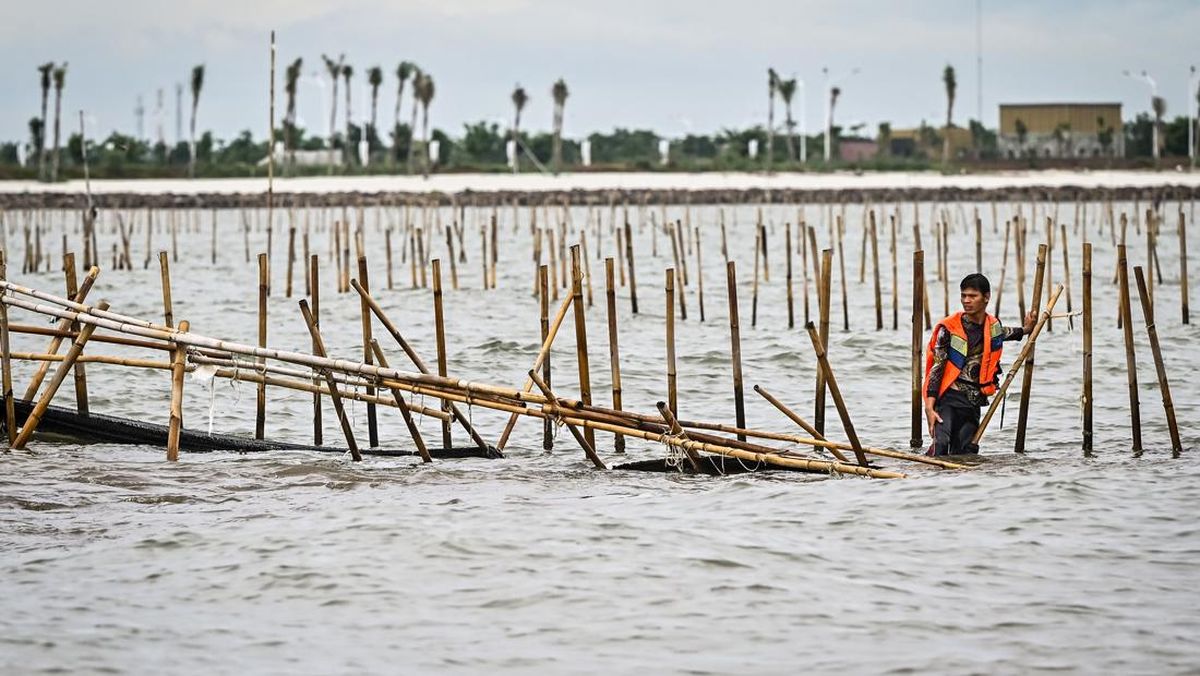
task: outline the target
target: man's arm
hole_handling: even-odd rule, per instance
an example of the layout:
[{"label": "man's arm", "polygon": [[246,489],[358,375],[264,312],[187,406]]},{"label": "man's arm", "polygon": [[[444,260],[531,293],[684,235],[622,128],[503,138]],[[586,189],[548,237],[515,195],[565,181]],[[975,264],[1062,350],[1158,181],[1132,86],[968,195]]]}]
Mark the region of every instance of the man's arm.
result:
[{"label": "man's arm", "polygon": [[941,418],[934,408],[938,399],[940,386],[943,376],[949,348],[949,332],[935,326],[937,336],[932,353],[933,361],[926,382],[924,396],[926,416],[930,435],[934,435],[934,427],[936,422],[941,422]]},{"label": "man's arm", "polygon": [[1003,341],[1017,341],[1032,333],[1035,327],[1036,321],[1036,315],[1033,311],[1029,311],[1024,318],[1022,327],[1011,328],[1005,327]]}]

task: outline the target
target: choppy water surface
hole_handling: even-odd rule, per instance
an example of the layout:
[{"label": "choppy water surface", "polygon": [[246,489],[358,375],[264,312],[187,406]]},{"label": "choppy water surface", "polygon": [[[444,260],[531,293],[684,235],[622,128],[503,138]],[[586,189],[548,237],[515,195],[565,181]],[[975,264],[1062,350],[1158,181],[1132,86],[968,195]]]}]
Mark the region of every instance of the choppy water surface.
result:
[{"label": "choppy water surface", "polygon": [[[1195,570],[1200,538],[1193,512],[1200,495],[1192,451],[1200,434],[1195,365],[1188,348],[1198,329],[1180,324],[1175,205],[1158,242],[1164,281],[1154,298],[1186,454],[1173,461],[1140,307],[1133,305],[1146,454],[1132,458],[1122,340],[1115,319],[1114,250],[1092,204],[1085,229],[1094,241],[1096,457],[1080,454],[1081,335],[1060,320],[1040,342],[1026,455],[1011,453],[1017,403],[987,433],[984,466],[960,474],[882,463],[911,473],[907,480],[877,481],[776,473],[713,477],[594,471],[564,431],[551,455],[542,452],[540,424],[523,420],[503,460],[416,461],[302,453],[191,455],[167,465],[163,449],[40,442],[0,460],[0,669],[6,672],[216,673],[495,672],[1097,671],[1131,673],[1194,672],[1200,652]],[[896,448],[908,447],[911,205],[905,205],[898,235],[901,329],[892,332],[889,230],[880,228],[885,330],[875,331],[871,271],[859,283],[862,211],[846,209],[845,261],[851,332],[841,331],[839,276],[835,269],[831,358],[863,442]],[[459,268],[461,290],[445,292],[451,373],[468,379],[519,385],[539,342],[527,212],[516,230],[502,209],[498,290],[480,291],[478,215],[467,211],[468,261]],[[739,263],[745,376],[811,417],[814,370],[809,338],[786,324],[783,223],[796,221],[795,207],[767,208],[771,278],[760,280],[757,327],[751,327],[754,209],[725,210],[731,256]],[[172,266],[175,315],[201,334],[254,342],[256,271],[246,260],[238,213],[221,213],[219,262],[211,265],[207,211],[198,231],[180,233],[180,260]],[[733,420],[724,275],[717,210],[694,208],[689,218],[702,232],[706,322],[699,322],[696,280],[687,288],[688,321],[677,321],[681,413],[684,417]],[[665,396],[662,270],[670,264],[669,242],[645,225],[635,237],[640,314],[630,316],[627,287],[618,294],[625,407],[648,411]],[[384,307],[433,363],[432,294],[413,289],[395,241],[394,290],[387,291],[382,235],[370,210],[365,221],[373,284]],[[166,423],[169,381],[167,374],[89,365],[92,410]],[[185,425],[248,434],[253,430],[254,386],[188,381]],[[331,353],[354,358],[360,350],[357,297],[334,294],[327,232],[314,212],[310,244],[323,260],[322,314]],[[157,269],[142,270],[146,234],[137,232],[133,243],[134,272],[104,271],[93,294],[122,312],[157,320],[161,310]],[[283,298],[286,236],[275,232],[271,345],[304,350],[309,341],[293,299]],[[609,384],[602,267],[594,234],[588,235],[596,305],[587,315],[594,398],[608,401]],[[301,443],[311,441],[311,397],[271,391],[267,435]],[[974,269],[973,238],[959,222],[974,205],[951,205],[950,280]],[[555,387],[564,397],[578,394],[570,321],[555,346]],[[1004,224],[991,233],[991,205],[983,205],[986,271],[998,285]],[[746,400],[751,426],[791,431],[787,420],[758,398]],[[1079,306],[1079,241],[1070,204],[1057,213],[1069,227],[1073,303]],[[928,212],[921,204],[932,305],[942,310]],[[387,408],[379,420],[386,445],[408,446],[399,416]],[[486,438],[496,439],[505,416],[476,408],[471,413]],[[1015,323],[1016,292],[1010,259],[1001,316]],[[11,278],[57,291],[58,272],[19,276],[10,264]],[[827,247],[826,210],[809,206],[804,215]],[[1129,226],[1130,264],[1145,261],[1145,238]],[[662,446],[630,442],[628,459],[662,457]],[[798,256],[795,287],[797,327],[804,316]],[[365,409],[350,407],[360,441],[365,442]],[[45,339],[15,338],[17,351],[39,351]],[[614,251],[604,207],[600,252]],[[18,242],[21,216],[7,215],[9,243]],[[599,434],[600,455],[615,465],[610,436]],[[340,439],[332,411],[326,410],[325,438]],[[266,232],[252,229],[250,251],[265,248]],[[114,239],[106,220],[99,247],[106,255]],[[20,369],[15,390],[21,394],[31,370]],[[438,436],[437,420],[421,427],[430,441]],[[1061,280],[1061,251],[1055,249],[1053,277]],[[571,214],[577,227],[589,218],[581,208]],[[58,221],[47,241],[58,252]],[[382,226],[404,214],[384,211]],[[14,311],[13,321],[38,321]]]}]

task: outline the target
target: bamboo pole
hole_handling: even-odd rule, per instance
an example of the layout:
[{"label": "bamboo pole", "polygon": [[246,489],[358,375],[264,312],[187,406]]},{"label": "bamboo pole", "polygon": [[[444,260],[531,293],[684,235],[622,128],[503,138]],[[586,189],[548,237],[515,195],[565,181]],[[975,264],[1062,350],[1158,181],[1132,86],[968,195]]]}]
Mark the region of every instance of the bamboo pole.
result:
[{"label": "bamboo pole", "polygon": [[846,282],[844,248],[844,230],[842,216],[837,216],[837,242],[840,273],[840,281],[842,302],[843,318],[843,327],[844,331],[849,331],[848,306],[848,291]]},{"label": "bamboo pole", "polygon": [[288,254],[286,272],[285,297],[291,299],[293,290],[293,279],[294,267],[296,256],[295,244],[296,234],[296,227],[289,227]]},{"label": "bamboo pole", "polygon": [[[362,461],[362,457],[355,440],[354,435],[344,409],[342,400],[332,373],[328,368],[321,368],[321,372],[325,379],[332,402],[353,459],[356,462]],[[326,357],[327,355],[321,333],[314,320],[306,299],[300,299],[299,306],[313,342],[315,356]],[[265,383],[260,386],[260,390],[265,387]],[[260,253],[260,261],[264,255]]]},{"label": "bamboo pole", "polygon": [[865,467],[869,466],[838,386],[816,327],[813,323],[809,322],[806,327],[821,369],[824,374],[828,388],[839,414],[845,432],[849,440],[859,465]]},{"label": "bamboo pole", "polygon": [[[735,412],[735,419],[738,427],[745,427],[745,417],[744,390],[741,357],[740,320],[736,275],[736,262],[731,260],[726,263],[727,275],[727,286],[731,348],[731,356]],[[739,441],[746,441],[745,435],[739,435]]]},{"label": "bamboo pole", "polygon": [[173,312],[168,255],[166,251],[160,251],[158,257],[159,257],[163,307],[165,320],[164,322],[167,327],[173,327]]},{"label": "bamboo pole", "polygon": [[[1025,450],[1025,444],[1029,407],[1029,401],[1035,363],[1035,350],[1028,350],[1023,378],[1014,448],[1014,452],[1022,454]],[[1043,288],[1046,280],[1046,265],[1048,250],[1046,243],[1038,246],[1032,299],[1031,300],[1031,311],[1036,314],[1039,310]],[[1050,319],[1047,315],[1047,325]]]},{"label": "bamboo pole", "polygon": [[[441,277],[441,260],[435,258],[432,262],[432,271],[435,333],[437,366],[439,376],[446,377],[448,368],[445,334],[443,298],[443,293]],[[448,449],[453,447],[450,424],[448,421],[442,423],[441,430],[443,447]]]},{"label": "bamboo pole", "polygon": [[[549,305],[550,298],[548,265],[539,265],[538,270],[539,294],[540,334],[543,345],[547,338],[550,330]],[[553,449],[554,441],[552,420],[546,419],[543,425],[543,449],[549,451]],[[551,363],[551,356],[549,352],[542,365],[542,378],[548,385],[552,382]]]},{"label": "bamboo pole", "polygon": [[752,328],[756,326],[758,298],[758,284],[760,268],[759,261],[761,247],[760,247],[762,232],[762,228],[756,228],[755,235],[754,272],[752,290],[752,301],[751,324]]},{"label": "bamboo pole", "polygon": [[1182,323],[1186,325],[1190,323],[1188,277],[1186,231],[1186,224],[1182,209],[1179,214],[1179,222],[1178,229],[1180,252],[1180,293],[1181,301]]},{"label": "bamboo pole", "polygon": [[[897,215],[890,216],[890,250],[892,279],[891,283],[893,331],[898,330],[898,323],[899,311],[898,300],[899,296],[898,275]],[[897,207],[897,214],[899,211],[899,207]]]},{"label": "bamboo pole", "polygon": [[[320,296],[319,273],[319,255],[313,254],[310,258],[309,272],[310,276],[310,282],[311,310],[315,326],[319,329],[320,325]],[[323,432],[321,396],[319,392],[313,392],[313,445],[318,446],[323,445]],[[314,369],[313,376],[314,385],[319,384],[321,379]],[[314,351],[317,342],[312,341]]]},{"label": "bamboo pole", "polygon": [[1006,221],[1002,258],[1001,259],[1001,269],[999,283],[996,289],[996,299],[993,313],[996,317],[1001,315],[1001,304],[1006,276],[1008,253],[1010,236],[1012,228],[1012,221]]},{"label": "bamboo pole", "polygon": [[666,271],[665,286],[665,302],[666,370],[668,403],[673,413],[678,414],[677,379],[675,356],[674,325],[675,275],[676,271],[669,267]]},{"label": "bamboo pole", "polygon": [[705,321],[704,299],[703,272],[701,252],[701,240],[699,226],[694,226],[694,247],[696,258],[696,271],[695,276],[697,285],[699,316],[701,322]]},{"label": "bamboo pole", "polygon": [[[821,256],[821,266],[817,291],[818,297],[818,312],[820,337],[823,345],[828,351],[830,326],[831,296],[833,261],[833,249],[824,249]],[[825,430],[825,419],[827,386],[824,373],[818,366],[816,370],[816,390],[814,402],[814,417],[815,427],[822,435]]]},{"label": "bamboo pole", "polygon": [[[635,270],[634,255],[634,251],[632,243],[632,236],[630,224],[627,221],[624,226],[625,230],[625,261],[628,268],[628,276],[630,295],[631,311],[635,316],[638,312],[637,295]],[[620,446],[623,448],[623,441]]]},{"label": "bamboo pole", "polygon": [[1134,270],[1149,341],[1155,364],[1157,377],[1171,440],[1173,457],[1179,457],[1183,451],[1171,394],[1155,323],[1153,304],[1148,291],[1148,283],[1141,266],[1137,266]]},{"label": "bamboo pole", "polygon": [[[570,247],[572,287],[572,304],[574,308],[574,321],[576,336],[577,362],[579,375],[580,393],[580,399],[586,406],[591,404],[591,389],[585,315],[585,309],[582,296],[582,277],[583,273],[580,257],[580,248],[577,244]],[[594,448],[595,444],[594,431],[586,430],[584,434],[588,444]]]},{"label": "bamboo pole", "polygon": [[[12,449],[22,450],[35,431],[51,401],[64,380],[81,354],[89,338],[96,329],[94,325],[89,324],[84,326],[70,348],[41,396],[28,416],[12,444]],[[96,307],[102,311],[107,310],[109,306],[108,302],[102,300]]]},{"label": "bamboo pole", "polygon": [[[533,370],[538,370],[549,357],[551,346],[563,321],[573,301],[573,296],[567,296],[560,305],[555,317],[550,324],[548,335],[544,340],[534,361]],[[496,446],[502,450],[505,446],[517,420],[517,415],[513,414],[509,419]],[[522,388],[521,392],[530,392],[534,385],[531,379],[527,379]]]},{"label": "bamboo pole", "polygon": [[[392,394],[396,406],[399,410],[405,423],[407,429],[424,463],[431,463],[432,459],[419,429],[414,420],[409,406],[401,394],[399,388],[388,388]],[[382,368],[390,368],[387,359],[377,341],[373,337],[369,343],[378,363]]]},{"label": "bamboo pole", "polygon": [[1082,402],[1083,412],[1083,450],[1085,457],[1091,455],[1093,448],[1093,402],[1092,341],[1093,337],[1092,300],[1092,244],[1084,241],[1083,248],[1082,275],[1083,275],[1082,287],[1083,336],[1082,340],[1083,384]]},{"label": "bamboo pole", "polygon": [[925,278],[924,267],[924,252],[919,249],[913,252],[913,311],[911,319],[912,330],[911,345],[912,360],[911,365],[911,425],[910,448],[920,448],[923,444],[922,414],[924,398],[922,390],[923,376],[923,327],[922,318],[925,298],[924,289]]},{"label": "bamboo pole", "polygon": [[[594,438],[594,431],[589,428],[585,428],[585,432],[581,433],[575,424],[564,418],[559,418],[566,426],[583,450],[585,455],[597,469],[608,469],[597,455],[592,442],[587,439],[589,431]],[[543,393],[546,398],[553,403],[549,404],[550,411],[557,411],[559,406],[557,398],[548,386],[534,370],[530,370],[528,376]]]},{"label": "bamboo pole", "polygon": [[1060,248],[1062,252],[1063,270],[1063,281],[1065,292],[1068,317],[1068,326],[1070,330],[1074,331],[1073,314],[1073,308],[1071,290],[1071,281],[1068,248],[1068,241],[1065,223],[1060,225]]},{"label": "bamboo pole", "polygon": [[[90,411],[85,367],[78,359],[74,369],[74,386],[77,412],[83,416],[88,416]],[[64,258],[64,269],[67,297],[73,297],[78,290],[74,253],[65,253]],[[71,324],[70,331],[77,334],[80,329],[78,322]]]},{"label": "bamboo pole", "polygon": [[[788,329],[794,328],[794,304],[791,239],[791,228],[790,224],[785,224],[785,275],[786,299],[788,322]],[[805,292],[805,302],[807,306],[807,294]],[[805,291],[807,292],[807,283],[805,284]],[[802,264],[802,270],[804,270],[803,263]]]},{"label": "bamboo pole", "polygon": [[869,230],[874,281],[875,314],[876,318],[876,330],[883,330],[883,313],[881,283],[881,278],[879,266],[879,259],[877,229],[874,211],[872,209],[871,213]]},{"label": "bamboo pole", "polygon": [[[186,358],[186,347],[176,343],[172,360],[172,380],[167,450],[167,461],[172,462],[178,461],[180,434],[182,427],[182,410],[184,375]],[[185,333],[190,329],[189,322],[185,320],[180,322],[179,331]]]},{"label": "bamboo pole", "polygon": [[1132,449],[1135,455],[1140,455],[1142,451],[1140,416],[1140,407],[1134,343],[1131,321],[1131,307],[1128,277],[1128,268],[1125,245],[1121,243],[1118,247],[1118,260],[1119,306],[1123,332],[1126,358],[1128,388],[1130,403],[1130,415],[1132,442]]},{"label": "bamboo pole", "polygon": [[[258,347],[267,348],[267,303],[268,287],[267,254],[261,252],[257,257],[259,274],[258,301]],[[255,439],[263,439],[265,435],[265,422],[266,388],[265,383],[260,383],[256,389],[256,406]],[[259,357],[258,364],[265,364],[265,358]]]},{"label": "bamboo pole", "polygon": [[[612,409],[618,411],[622,410],[622,393],[619,346],[617,324],[616,293],[614,275],[614,260],[609,256],[605,261],[606,301],[609,346],[610,356],[610,370],[612,385]],[[548,304],[543,296],[542,309],[542,316],[543,326],[542,339],[545,340],[548,330]],[[618,453],[625,453],[625,438],[619,434],[614,437],[614,450]],[[630,224],[626,221],[626,233]],[[545,378],[547,385],[549,385],[549,379]]]},{"label": "bamboo pole", "polygon": [[[422,375],[429,375],[429,370],[423,361],[383,311],[382,307],[378,303],[356,280],[351,280],[351,287],[362,296],[375,316],[406,354]],[[492,452],[466,416],[461,411],[457,406],[450,405],[450,413],[460,424],[479,448],[488,453]],[[497,450],[503,447],[498,445]]]},{"label": "bamboo pole", "polygon": [[1011,366],[1003,382],[994,396],[971,441],[977,447],[992,418],[1001,405],[1005,398],[1007,390],[1033,351],[1035,343],[1058,301],[1063,289],[1060,284],[1051,295],[1046,307],[1041,314],[1032,333],[1027,338],[1025,344],[1018,356]]},{"label": "bamboo pole", "polygon": [[[360,314],[363,354],[363,362],[369,365],[373,363],[374,352],[371,348],[372,332],[370,307],[360,298]],[[377,409],[374,403],[368,403],[366,408],[367,412],[368,435],[369,447],[374,448],[379,446],[379,441]],[[362,288],[368,293],[370,292],[369,271],[366,256],[361,254],[357,259],[358,280]],[[367,395],[375,395],[375,387],[368,382],[366,389]],[[440,295],[440,280],[435,280],[435,298]]]},{"label": "bamboo pole", "polygon": [[[99,272],[99,267],[92,266],[85,276],[72,300],[76,303],[83,303],[95,282]],[[23,399],[28,401],[33,399],[42,383],[48,371],[49,364],[42,364],[35,372],[25,392]],[[48,354],[55,354],[62,343],[62,336],[56,335],[51,340],[44,352]],[[63,319],[56,325],[56,331],[60,333],[65,332],[71,327],[71,320]],[[10,283],[6,283],[7,288],[14,290]]]},{"label": "bamboo pole", "polygon": [[[800,416],[763,388],[758,385],[754,385],[754,390],[792,421],[798,425],[807,433],[817,440],[825,441],[825,437]],[[827,449],[840,461],[845,462],[849,462],[847,458],[835,447],[832,446]]]},{"label": "bamboo pole", "polygon": [[[7,310],[8,306],[4,301],[8,292],[6,287],[0,290],[0,363],[2,367],[0,374],[5,414],[5,424],[8,444],[10,448],[16,437],[15,403],[12,386],[12,374],[10,332],[10,327]],[[0,284],[7,284],[7,251],[0,249]]]}]

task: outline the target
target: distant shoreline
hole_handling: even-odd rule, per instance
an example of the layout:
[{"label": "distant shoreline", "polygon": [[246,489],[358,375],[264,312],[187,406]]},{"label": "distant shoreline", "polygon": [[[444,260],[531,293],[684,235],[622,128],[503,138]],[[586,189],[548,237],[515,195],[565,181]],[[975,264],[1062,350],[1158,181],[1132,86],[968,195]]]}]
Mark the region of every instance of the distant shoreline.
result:
[{"label": "distant shoreline", "polygon": [[[943,201],[1195,199],[1200,195],[1200,173],[1165,171],[1044,171],[944,175],[938,172],[738,173],[586,173],[549,176],[534,174],[440,174],[425,178],[409,176],[358,176],[281,178],[274,181],[275,206],[362,206],[428,203],[491,206],[516,203],[557,204],[661,203],[852,202]],[[108,179],[91,181],[93,200],[98,207],[217,208],[258,207],[267,205],[267,180],[263,178],[226,179]],[[82,208],[86,203],[85,183],[80,179],[56,184],[22,181],[0,181],[0,208]]]}]

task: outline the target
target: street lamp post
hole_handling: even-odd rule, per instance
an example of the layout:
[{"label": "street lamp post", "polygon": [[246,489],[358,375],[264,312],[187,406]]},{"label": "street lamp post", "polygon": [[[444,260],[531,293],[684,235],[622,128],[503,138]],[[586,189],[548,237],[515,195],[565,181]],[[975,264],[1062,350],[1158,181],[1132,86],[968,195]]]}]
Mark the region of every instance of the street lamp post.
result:
[{"label": "street lamp post", "polygon": [[[1154,100],[1157,96],[1157,83],[1144,69],[1138,75],[1134,75],[1130,70],[1124,70],[1124,75],[1133,79],[1139,79],[1148,84],[1151,89],[1151,109],[1152,113]],[[1152,155],[1156,162],[1159,158],[1159,133],[1157,121],[1152,123]]]}]

